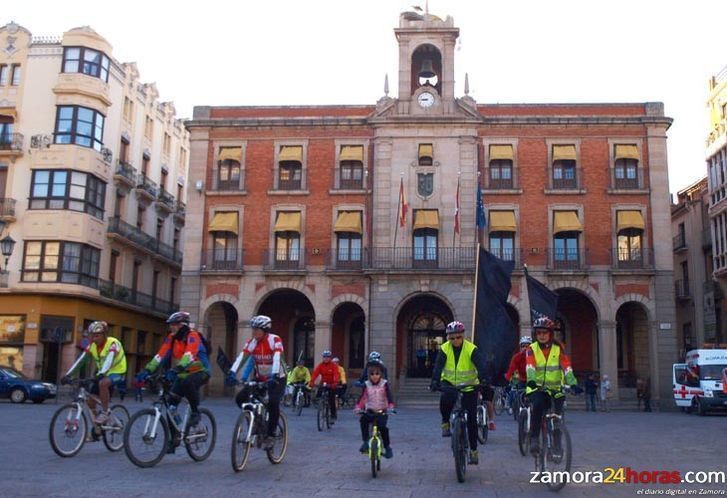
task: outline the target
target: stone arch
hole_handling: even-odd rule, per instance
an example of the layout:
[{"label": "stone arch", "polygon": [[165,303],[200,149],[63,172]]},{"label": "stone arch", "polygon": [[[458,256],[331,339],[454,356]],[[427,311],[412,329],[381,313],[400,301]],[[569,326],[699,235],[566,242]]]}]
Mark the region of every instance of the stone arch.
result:
[{"label": "stone arch", "polygon": [[635,302],[641,304],[647,315],[649,322],[654,321],[654,304],[652,300],[638,293],[628,293],[621,296],[613,302],[613,306],[614,320],[615,320],[619,308],[623,305],[629,302]]},{"label": "stone arch", "polygon": [[548,288],[556,292],[560,290],[566,290],[570,289],[581,292],[589,301],[596,313],[597,321],[600,321],[602,316],[602,311],[599,306],[599,296],[597,291],[591,286],[585,282],[576,280],[570,281],[561,281],[557,282],[557,285],[547,285]]},{"label": "stone arch", "polygon": [[[650,379],[652,362],[650,353],[652,342],[649,309],[643,298],[621,302],[616,309],[615,317],[616,329],[616,354],[619,386],[626,388],[635,388],[637,379]],[[634,297],[640,297],[637,293]]]},{"label": "stone arch", "polygon": [[[203,326],[197,327],[209,340],[212,351],[208,351],[211,368],[216,371],[216,351],[220,348],[231,362],[237,354],[237,349],[236,345],[239,316],[237,308],[227,300],[220,299],[204,307]],[[213,394],[221,394],[225,391],[223,375],[211,375],[208,391]]]},{"label": "stone arch", "polygon": [[[306,297],[310,303],[315,303],[315,296],[305,284],[305,282],[301,280],[279,281],[265,280],[265,286],[256,291],[256,295],[259,294],[255,301],[255,305],[253,307],[254,313],[257,313],[262,303],[277,291],[284,290],[291,290],[298,291]],[[262,295],[258,293],[262,291]]]},{"label": "stone arch", "polygon": [[257,301],[252,314],[262,314],[270,316],[273,322],[273,331],[281,337],[285,346],[286,356],[286,361],[290,364],[294,363],[301,354],[307,366],[313,367],[316,337],[317,333],[315,308],[311,299],[301,288],[292,288],[288,286],[279,286],[275,289],[269,290]]},{"label": "stone arch", "polygon": [[347,293],[339,295],[330,301],[331,317],[338,306],[344,303],[351,302],[359,305],[364,310],[366,302],[364,298],[356,294]]},{"label": "stone arch", "polygon": [[347,370],[352,369],[360,370],[364,368],[366,351],[366,318],[362,299],[360,304],[353,300],[335,303],[330,315],[331,333],[331,349],[334,355],[340,358],[340,365]]},{"label": "stone arch", "polygon": [[564,281],[555,291],[559,296],[557,320],[560,322],[561,328],[557,335],[566,343],[566,350],[571,356],[573,368],[576,373],[585,374],[590,373],[598,369],[599,361],[599,344],[598,329],[601,313],[592,294],[588,292],[588,286],[580,285],[575,287]]}]

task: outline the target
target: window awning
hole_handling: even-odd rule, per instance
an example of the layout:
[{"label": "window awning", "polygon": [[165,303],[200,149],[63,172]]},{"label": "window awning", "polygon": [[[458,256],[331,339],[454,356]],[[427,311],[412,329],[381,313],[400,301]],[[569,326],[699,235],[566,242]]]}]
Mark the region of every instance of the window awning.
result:
[{"label": "window awning", "polygon": [[301,227],[301,212],[278,212],[274,230],[276,232],[292,231],[300,233]]},{"label": "window awning", "polygon": [[341,151],[339,158],[340,161],[359,161],[363,162],[363,146],[342,146]]},{"label": "window awning", "polygon": [[421,229],[426,228],[439,229],[439,218],[437,210],[416,210],[415,213],[413,229]]},{"label": "window awning", "polygon": [[226,232],[231,232],[237,235],[238,233],[238,212],[217,212],[210,223],[208,229],[209,232],[221,231]]},{"label": "window awning", "polygon": [[516,220],[514,211],[489,211],[489,232],[505,231],[506,232],[516,232]]},{"label": "window awning", "polygon": [[615,145],[615,159],[633,159],[638,160],[640,159],[637,146],[635,145]]},{"label": "window awning", "polygon": [[645,225],[644,220],[640,211],[617,211],[617,232],[625,229],[636,229],[645,230]]},{"label": "window awning", "polygon": [[513,160],[513,149],[512,145],[506,144],[508,145],[489,145],[489,156],[490,160]]},{"label": "window awning", "polygon": [[303,153],[303,146],[282,146],[280,152],[279,157],[279,161],[297,161],[302,163]]},{"label": "window awning", "polygon": [[334,232],[350,232],[362,234],[362,229],[361,212],[355,211],[340,211],[334,226]]},{"label": "window awning", "polygon": [[224,147],[220,149],[219,157],[219,161],[232,160],[239,162],[241,162],[241,152],[242,152],[240,147]]},{"label": "window awning", "polygon": [[577,160],[576,149],[575,145],[553,145],[553,154],[552,159],[553,161],[560,160]]},{"label": "window awning", "polygon": [[18,118],[17,117],[17,111],[15,107],[5,106],[0,106],[0,115],[12,117],[14,119]]},{"label": "window awning", "polygon": [[582,231],[583,228],[576,211],[556,211],[554,214],[554,221],[553,234],[570,231]]},{"label": "window awning", "polygon": [[419,147],[419,153],[418,157],[420,158],[425,157],[433,158],[433,145],[431,144],[420,144]]}]

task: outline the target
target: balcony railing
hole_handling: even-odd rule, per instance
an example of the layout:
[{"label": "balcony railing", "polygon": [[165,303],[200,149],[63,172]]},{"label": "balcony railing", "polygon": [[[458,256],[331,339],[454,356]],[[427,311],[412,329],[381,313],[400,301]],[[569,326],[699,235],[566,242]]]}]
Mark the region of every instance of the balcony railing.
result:
[{"label": "balcony railing", "polygon": [[114,174],[122,177],[128,181],[130,185],[134,185],[136,181],[137,177],[137,172],[135,168],[129,163],[121,160],[119,160]]},{"label": "balcony railing", "polygon": [[691,298],[691,292],[689,282],[689,280],[684,280],[678,279],[680,280],[675,280],[675,295],[677,299],[687,299]]},{"label": "balcony railing", "polygon": [[561,270],[565,271],[584,270],[588,268],[589,264],[589,250],[584,248],[574,249],[548,248],[547,269],[552,270]]},{"label": "balcony railing", "polygon": [[0,217],[15,217],[15,210],[16,200],[11,198],[0,198]]},{"label": "balcony railing", "polygon": [[244,268],[244,254],[243,250],[233,250],[215,249],[202,252],[201,265],[200,271],[218,271],[222,272],[227,271],[242,271]]},{"label": "balcony railing", "polygon": [[305,268],[305,249],[289,249],[287,250],[263,250],[263,269],[269,271],[288,271],[301,270]]},{"label": "balcony railing", "polygon": [[682,232],[673,237],[673,250],[676,251],[682,250],[687,248],[686,238],[685,233]]},{"label": "balcony railing", "polygon": [[613,248],[611,254],[611,264],[613,269],[625,270],[648,269],[654,269],[653,254],[653,249],[639,248],[641,249],[635,249]]},{"label": "balcony railing", "polygon": [[516,179],[517,177],[517,170],[513,167],[509,168],[497,168],[485,167],[485,184],[484,188],[488,190],[506,190],[517,189],[518,187]]},{"label": "balcony railing", "polygon": [[169,211],[173,211],[175,207],[175,203],[174,198],[170,193],[161,188],[160,187],[157,199],[160,203],[167,207]]},{"label": "balcony railing", "polygon": [[285,180],[280,179],[278,185],[278,190],[301,190],[302,186],[302,182],[301,179]]},{"label": "balcony railing", "polygon": [[100,295],[117,301],[141,307],[147,310],[167,315],[179,309],[179,304],[137,291],[110,281],[103,280],[99,280],[99,291]]},{"label": "balcony railing", "polygon": [[157,184],[148,178],[145,174],[142,173],[138,175],[136,188],[141,190],[147,193],[150,197],[155,198],[157,197]]},{"label": "balcony railing", "polygon": [[172,261],[181,264],[182,260],[182,252],[160,241],[136,227],[125,222],[118,217],[109,218],[108,232],[117,234],[141,247]]},{"label": "balcony railing", "polygon": [[518,248],[506,249],[496,249],[492,248],[488,250],[492,253],[492,254],[501,259],[505,261],[514,261],[515,265],[514,266],[515,269],[521,269],[523,261],[523,253],[522,249]]},{"label": "balcony railing", "polygon": [[340,250],[330,249],[326,251],[326,269],[329,270],[352,271],[362,270],[363,266],[363,258],[364,254],[363,249]]},{"label": "balcony railing", "polygon": [[648,188],[644,173],[644,169],[640,167],[637,167],[635,172],[628,168],[622,168],[609,167],[610,188],[616,190],[638,190]]},{"label": "balcony railing", "polygon": [[551,189],[556,190],[577,190],[582,188],[582,181],[583,173],[582,168],[576,167],[573,173],[574,177],[567,177],[567,170],[563,171],[560,177],[556,179],[555,173],[555,169],[551,169],[549,173],[551,176],[550,183],[551,181]]},{"label": "balcony railing", "polygon": [[399,248],[387,247],[377,247],[364,249],[364,267],[368,269],[393,270],[427,269],[450,270],[474,270],[476,261],[476,249],[472,247],[455,248],[449,247],[431,247],[427,248],[415,247],[403,247]]},{"label": "balcony railing", "polygon": [[0,134],[0,151],[13,151],[18,152],[22,151],[24,138],[24,135],[20,133],[7,133],[5,134]]}]

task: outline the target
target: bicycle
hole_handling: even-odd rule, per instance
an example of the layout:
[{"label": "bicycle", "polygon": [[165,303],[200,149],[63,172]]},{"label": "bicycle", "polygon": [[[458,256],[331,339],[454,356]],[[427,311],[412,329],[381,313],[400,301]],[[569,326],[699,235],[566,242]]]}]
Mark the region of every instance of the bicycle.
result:
[{"label": "bicycle", "polygon": [[320,398],[317,410],[317,427],[319,432],[323,431],[324,427],[328,430],[333,425],[331,421],[329,395],[330,387],[325,383],[323,383],[320,388],[317,398]]},{"label": "bicycle", "polygon": [[287,418],[282,412],[280,413],[276,432],[271,445],[263,447],[267,431],[268,412],[267,407],[267,386],[266,382],[249,381],[237,383],[251,388],[252,392],[251,401],[242,404],[241,411],[235,426],[233,433],[231,456],[232,467],[235,472],[239,472],[243,470],[249,458],[252,447],[265,449],[269,461],[273,464],[278,464],[282,462],[287,450],[288,441]]},{"label": "bicycle", "polygon": [[302,414],[302,410],[305,404],[307,395],[306,390],[306,386],[305,382],[297,382],[292,384],[293,388],[292,400],[290,405],[294,413],[299,416]]},{"label": "bicycle", "polygon": [[[375,417],[371,423],[372,427],[371,436],[368,441],[368,447],[369,447],[367,455],[370,460],[372,476],[376,478],[381,466],[381,460],[383,453],[383,442],[379,432],[378,423],[378,417]],[[396,410],[367,410],[365,413],[375,415],[384,415],[388,413],[396,413]]]},{"label": "bicycle", "polygon": [[526,456],[529,452],[530,444],[529,438],[531,414],[531,408],[525,395],[525,390],[518,392],[517,404],[518,408],[517,418],[518,424],[518,447],[522,456]]},{"label": "bicycle", "polygon": [[554,412],[553,399],[551,405],[541,422],[540,443],[540,450],[535,456],[535,471],[539,473],[548,472],[550,478],[546,480],[546,485],[550,491],[559,491],[565,486],[566,482],[565,478],[556,479],[555,476],[564,476],[571,469],[572,452],[571,439],[563,417]]},{"label": "bicycle", "polygon": [[477,438],[479,443],[483,445],[487,442],[489,430],[489,420],[487,410],[487,405],[482,392],[479,392],[477,402]]},{"label": "bicycle", "polygon": [[110,416],[104,424],[96,424],[94,415],[87,401],[92,398],[100,407],[101,401],[99,397],[89,392],[96,379],[85,379],[72,381],[78,387],[73,401],[59,408],[52,417],[49,428],[49,439],[51,446],[55,453],[62,457],[71,457],[77,454],[87,441],[97,441],[101,438],[108,450],[114,452],[121,450],[123,446],[123,431],[129,420],[129,412],[123,405],[115,404],[110,406]]},{"label": "bicycle", "polygon": [[467,452],[469,448],[469,442],[467,426],[467,414],[461,403],[463,390],[470,387],[469,385],[459,385],[455,386],[447,385],[441,385],[439,389],[442,391],[449,391],[456,392],[456,402],[450,417],[451,439],[451,445],[454,459],[456,475],[458,482],[464,482],[465,478],[467,461]]},{"label": "bicycle", "polygon": [[495,414],[499,416],[506,410],[508,414],[512,414],[512,408],[510,405],[509,397],[505,388],[498,386],[494,388],[494,397],[493,401],[494,405],[494,410]]},{"label": "bicycle", "polygon": [[184,442],[187,453],[195,461],[200,462],[209,457],[214,448],[216,440],[216,422],[211,412],[205,408],[199,408],[200,421],[192,427],[188,426],[191,409],[185,397],[174,410],[168,400],[171,383],[158,376],[146,380],[150,391],[157,391],[158,396],[151,407],[136,412],[131,418],[124,433],[124,446],[126,455],[133,464],[143,468],[151,467],[160,462],[166,453],[174,453],[175,448]]}]

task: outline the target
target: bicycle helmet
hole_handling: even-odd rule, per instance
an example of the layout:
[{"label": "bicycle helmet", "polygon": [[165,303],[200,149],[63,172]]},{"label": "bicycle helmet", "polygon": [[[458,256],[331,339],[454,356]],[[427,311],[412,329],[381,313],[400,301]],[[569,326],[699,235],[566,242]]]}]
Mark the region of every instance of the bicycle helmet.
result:
[{"label": "bicycle helmet", "polygon": [[379,360],[369,360],[366,365],[366,368],[369,369],[374,367],[376,368],[380,368],[382,372],[382,375],[385,368],[384,363]]},{"label": "bicycle helmet", "polygon": [[335,357],[331,360],[335,363],[339,363],[340,361],[341,360],[337,357]]},{"label": "bicycle helmet", "polygon": [[89,334],[101,333],[106,334],[108,331],[108,324],[104,321],[95,321],[88,325],[87,330]]},{"label": "bicycle helmet", "polygon": [[259,329],[269,331],[271,328],[272,321],[270,317],[263,315],[258,315],[250,318],[250,327],[253,329]]},{"label": "bicycle helmet", "polygon": [[446,327],[446,333],[449,334],[459,333],[463,333],[465,330],[464,324],[458,321],[451,321]]},{"label": "bicycle helmet", "polygon": [[555,323],[551,319],[544,315],[534,320],[532,326],[533,329],[546,329],[552,331],[555,329]]},{"label": "bicycle helmet", "polygon": [[369,354],[368,359],[369,362],[374,361],[380,361],[381,359],[381,355],[379,352],[375,351],[371,351]]},{"label": "bicycle helmet", "polygon": [[332,354],[330,350],[324,350],[322,353],[322,357],[324,358],[328,358],[332,357]]},{"label": "bicycle helmet", "polygon": [[189,324],[190,320],[190,313],[183,311],[179,311],[170,315],[166,322],[168,324],[185,323]]},{"label": "bicycle helmet", "polygon": [[520,347],[521,346],[530,345],[532,342],[532,338],[529,336],[522,336],[519,342]]}]

